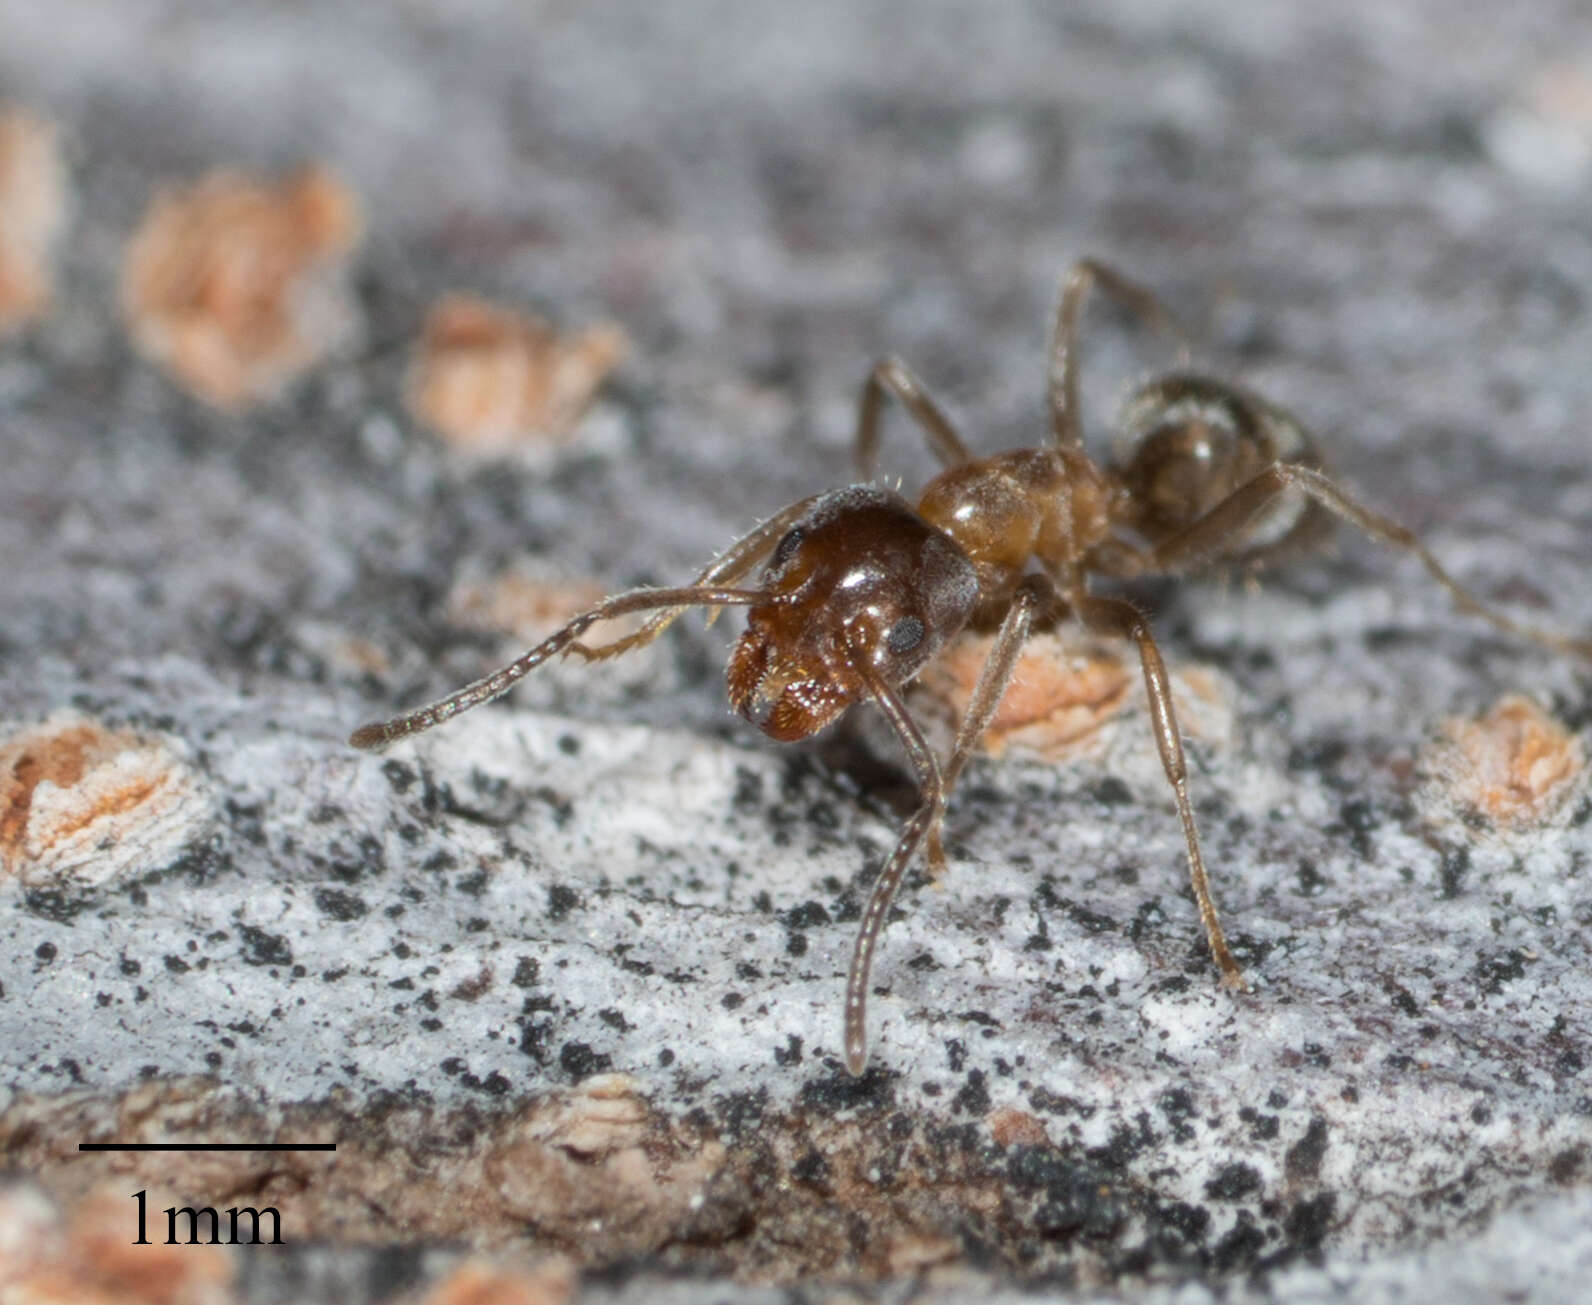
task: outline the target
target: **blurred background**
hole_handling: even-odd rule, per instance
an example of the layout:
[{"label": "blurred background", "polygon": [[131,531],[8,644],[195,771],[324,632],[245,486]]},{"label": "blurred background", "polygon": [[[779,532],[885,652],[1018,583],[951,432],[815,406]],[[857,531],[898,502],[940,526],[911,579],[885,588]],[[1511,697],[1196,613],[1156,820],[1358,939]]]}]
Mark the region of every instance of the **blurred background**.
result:
[{"label": "blurred background", "polygon": [[[999,5],[950,2],[752,6],[724,3],[193,4],[1,3],[0,90],[63,124],[76,191],[56,331],[7,350],[9,394],[62,403],[27,381],[26,359],[58,354],[78,369],[71,402],[136,397],[117,420],[202,421],[140,376],[114,370],[116,263],[152,196],[222,165],[272,175],[316,159],[345,179],[362,202],[369,237],[355,264],[364,337],[351,368],[296,388],[294,401],[316,406],[320,454],[366,427],[361,480],[385,485],[416,434],[397,405],[403,366],[433,296],[460,287],[540,310],[561,324],[617,322],[632,345],[608,401],[645,420],[597,426],[553,473],[582,485],[578,505],[525,500],[494,470],[466,493],[503,500],[496,523],[469,511],[475,554],[554,548],[622,580],[691,566],[754,517],[846,476],[855,391],[870,360],[889,350],[907,357],[985,450],[1031,441],[1038,426],[1046,320],[1062,270],[1083,253],[1114,260],[1210,327],[1213,361],[1294,406],[1341,448],[1362,485],[1399,469],[1389,507],[1424,523],[1470,486],[1519,476],[1529,511],[1550,516],[1584,448],[1592,379],[1578,332],[1592,261],[1584,217],[1592,180],[1592,21],[1582,3],[1348,3],[1319,11],[1258,1]],[[1126,385],[1165,356],[1103,315],[1088,329],[1086,400],[1098,439]],[[289,447],[247,455],[254,476],[293,476],[305,430],[280,407],[257,420],[298,427]],[[463,541],[412,519],[391,561],[409,569]],[[930,466],[914,436],[895,433],[886,464],[913,482]],[[372,528],[358,498],[330,510],[344,547]],[[1514,512],[1491,493],[1467,512]],[[321,606],[350,596],[317,588]]]}]

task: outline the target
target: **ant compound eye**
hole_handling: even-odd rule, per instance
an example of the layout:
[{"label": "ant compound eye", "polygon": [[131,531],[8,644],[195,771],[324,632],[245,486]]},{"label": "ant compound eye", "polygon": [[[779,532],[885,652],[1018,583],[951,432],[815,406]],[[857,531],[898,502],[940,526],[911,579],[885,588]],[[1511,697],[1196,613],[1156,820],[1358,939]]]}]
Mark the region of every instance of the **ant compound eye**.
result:
[{"label": "ant compound eye", "polygon": [[924,623],[916,617],[909,616],[897,622],[886,635],[886,645],[892,654],[899,656],[912,652],[923,640],[925,633]]},{"label": "ant compound eye", "polygon": [[771,559],[771,566],[776,569],[781,568],[789,562],[801,545],[805,536],[800,526],[791,529],[781,538],[775,549]]}]

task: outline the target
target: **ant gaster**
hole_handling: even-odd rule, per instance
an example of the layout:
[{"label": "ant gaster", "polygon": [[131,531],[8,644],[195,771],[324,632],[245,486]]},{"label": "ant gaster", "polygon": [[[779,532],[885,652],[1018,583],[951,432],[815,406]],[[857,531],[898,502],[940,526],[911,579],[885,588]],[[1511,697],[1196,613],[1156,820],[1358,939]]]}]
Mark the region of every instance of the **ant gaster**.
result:
[{"label": "ant gaster", "polygon": [[[938,833],[946,799],[998,706],[1030,630],[1070,616],[1093,634],[1133,641],[1142,664],[1154,738],[1181,820],[1195,901],[1224,986],[1247,987],[1223,934],[1211,896],[1187,786],[1187,771],[1166,670],[1146,618],[1130,601],[1089,592],[1089,576],[1132,577],[1213,563],[1254,566],[1322,537],[1337,518],[1416,556],[1459,607],[1516,636],[1589,658],[1592,641],[1570,639],[1515,623],[1457,584],[1412,533],[1354,500],[1323,474],[1313,438],[1289,412],[1233,384],[1183,370],[1152,380],[1131,395],[1120,417],[1109,466],[1095,461],[1082,446],[1078,403],[1077,324],[1091,289],[1099,288],[1155,328],[1182,339],[1176,319],[1151,292],[1096,261],[1083,260],[1065,277],[1053,323],[1047,388],[1051,438],[1040,446],[975,459],[916,377],[896,358],[877,363],[861,390],[856,460],[862,481],[873,477],[883,400],[892,395],[916,422],[943,468],[913,505],[887,489],[865,482],[799,501],[754,528],[685,587],[635,590],[607,599],[498,671],[414,712],[355,730],[351,744],[373,750],[501,695],[553,655],[609,658],[650,643],[688,607],[746,606],[749,619],[726,668],[728,698],[741,715],[777,741],[813,736],[857,701],[874,702],[893,727],[915,771],[921,797],[873,885],[861,919],[847,980],[844,1026],[845,1063],[858,1074],[866,1064],[866,1004],[874,949],[898,884],[921,847],[937,873],[945,866]],[[947,761],[939,763],[903,700],[903,688],[960,630],[971,625],[996,631]],[[638,631],[606,644],[587,646],[580,637],[599,621],[649,609],[655,613]],[[766,567],[752,588],[743,582],[766,558]]]}]

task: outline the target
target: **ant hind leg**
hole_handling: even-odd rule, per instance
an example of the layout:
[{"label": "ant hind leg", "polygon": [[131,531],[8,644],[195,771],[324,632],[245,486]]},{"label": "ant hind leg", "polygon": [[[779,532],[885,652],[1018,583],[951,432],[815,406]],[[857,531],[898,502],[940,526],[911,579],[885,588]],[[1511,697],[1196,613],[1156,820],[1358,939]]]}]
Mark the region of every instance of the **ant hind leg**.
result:
[{"label": "ant hind leg", "polygon": [[1171,570],[1219,553],[1232,540],[1241,539],[1248,526],[1281,494],[1294,487],[1340,518],[1351,523],[1373,539],[1415,555],[1436,582],[1448,592],[1458,609],[1477,616],[1510,635],[1569,655],[1592,661],[1592,639],[1570,637],[1516,621],[1500,613],[1453,578],[1413,532],[1358,502],[1322,473],[1296,464],[1277,463],[1272,465],[1238,488],[1182,532],[1161,543],[1155,550],[1155,563],[1158,569]]}]

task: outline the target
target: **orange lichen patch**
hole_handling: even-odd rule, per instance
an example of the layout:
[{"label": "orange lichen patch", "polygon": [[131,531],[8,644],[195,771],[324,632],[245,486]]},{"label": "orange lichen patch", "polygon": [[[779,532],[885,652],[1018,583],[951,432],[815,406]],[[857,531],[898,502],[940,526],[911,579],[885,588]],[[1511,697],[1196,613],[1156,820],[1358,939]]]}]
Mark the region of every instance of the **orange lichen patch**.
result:
[{"label": "orange lichen patch", "polygon": [[68,209],[66,173],[55,126],[20,109],[0,111],[0,334],[44,312],[52,296],[51,254],[66,224]]},{"label": "orange lichen patch", "polygon": [[[575,616],[597,605],[609,592],[595,582],[568,578],[530,564],[521,564],[488,577],[461,579],[450,593],[445,607],[449,620],[462,627],[484,632],[512,634],[518,642],[533,644],[549,636]],[[618,618],[595,626],[587,642],[595,644],[628,634],[642,623],[644,616]]]},{"label": "orange lichen patch", "polygon": [[1513,693],[1501,699],[1480,718],[1452,718],[1443,724],[1441,741],[1428,751],[1422,768],[1435,777],[1449,800],[1502,826],[1524,826],[1538,822],[1558,808],[1586,768],[1582,742],[1527,697]]},{"label": "orange lichen patch", "polygon": [[1574,133],[1584,139],[1592,141],[1592,60],[1555,58],[1532,69],[1523,89],[1522,99],[1526,107],[1543,121]]},{"label": "orange lichen patch", "polygon": [[546,322],[467,295],[449,295],[440,300],[430,311],[408,383],[408,405],[415,417],[436,428],[458,451],[475,460],[501,457],[538,442],[557,442],[569,437],[602,382],[625,351],[624,334],[615,326],[597,326],[572,336],[562,336]]},{"label": "orange lichen patch", "polygon": [[[1031,636],[1019,656],[1014,676],[979,747],[991,756],[1001,756],[1009,747],[1051,761],[1110,754],[1124,744],[1136,752],[1150,747],[1152,737],[1147,729],[1123,735],[1114,728],[1119,715],[1145,709],[1142,671],[1132,646],[1100,643],[1065,627]],[[1203,666],[1186,665],[1168,670],[1174,706],[1182,734],[1223,748],[1231,744],[1235,727],[1232,685],[1224,676]],[[921,674],[915,691],[929,696],[931,717],[935,705],[959,723],[993,644],[993,636],[963,633]]]},{"label": "orange lichen patch", "polygon": [[565,1305],[573,1296],[575,1281],[571,1267],[565,1261],[553,1260],[528,1271],[515,1272],[469,1261],[458,1267],[419,1300],[418,1305]]},{"label": "orange lichen patch", "polygon": [[8,1207],[29,1196],[46,1210],[48,1222],[34,1229],[43,1240],[43,1249],[31,1252],[26,1259],[0,1264],[0,1297],[17,1305],[225,1305],[233,1299],[230,1287],[235,1273],[228,1251],[208,1245],[164,1245],[164,1208],[175,1203],[151,1191],[146,1197],[146,1209],[159,1212],[160,1227],[150,1226],[149,1245],[134,1245],[137,1212],[126,1191],[106,1189],[90,1195],[80,1203],[63,1231],[61,1217],[33,1188],[13,1187],[0,1207],[0,1219]]},{"label": "orange lichen patch", "polygon": [[86,885],[101,884],[131,871],[155,868],[198,832],[207,811],[197,778],[171,742],[127,732],[111,731],[85,718],[66,714],[0,740],[0,874],[12,874],[33,885],[56,879],[72,879]]},{"label": "orange lichen patch", "polygon": [[386,674],[391,668],[390,660],[385,652],[371,640],[356,635],[349,635],[336,641],[331,648],[332,655],[338,664],[362,673],[378,675]]},{"label": "orange lichen patch", "polygon": [[307,167],[274,187],[230,170],[213,172],[188,189],[157,196],[129,246],[121,275],[122,306],[138,346],[198,396],[222,408],[235,409],[272,396],[352,334],[356,317],[346,275],[348,256],[359,240],[361,221],[356,197],[339,179],[321,167]]},{"label": "orange lichen patch", "polygon": [[[1051,632],[1032,637],[1021,653],[1014,674],[981,746],[994,756],[1014,744],[1052,760],[1072,755],[1127,703],[1138,672],[1107,648],[1069,641]],[[969,634],[959,637],[921,674],[920,686],[949,706],[958,721],[965,711],[993,642],[992,636]]]},{"label": "orange lichen patch", "polygon": [[1013,1145],[1040,1146],[1048,1145],[1050,1140],[1043,1123],[1034,1115],[1013,1107],[1001,1107],[991,1112],[986,1118],[986,1123],[996,1144],[1003,1147]]},{"label": "orange lichen patch", "polygon": [[[149,1234],[150,1245],[135,1245],[129,1235],[130,1213],[136,1213],[126,1192],[106,1189],[85,1200],[74,1213],[68,1237],[68,1260],[87,1281],[121,1293],[124,1299],[153,1302],[207,1302],[230,1298],[225,1289],[233,1280],[233,1265],[229,1253],[218,1247],[206,1245],[162,1245],[164,1226]],[[146,1210],[155,1211],[163,1225],[165,1209],[186,1204],[159,1193],[150,1191],[145,1198]]]}]

